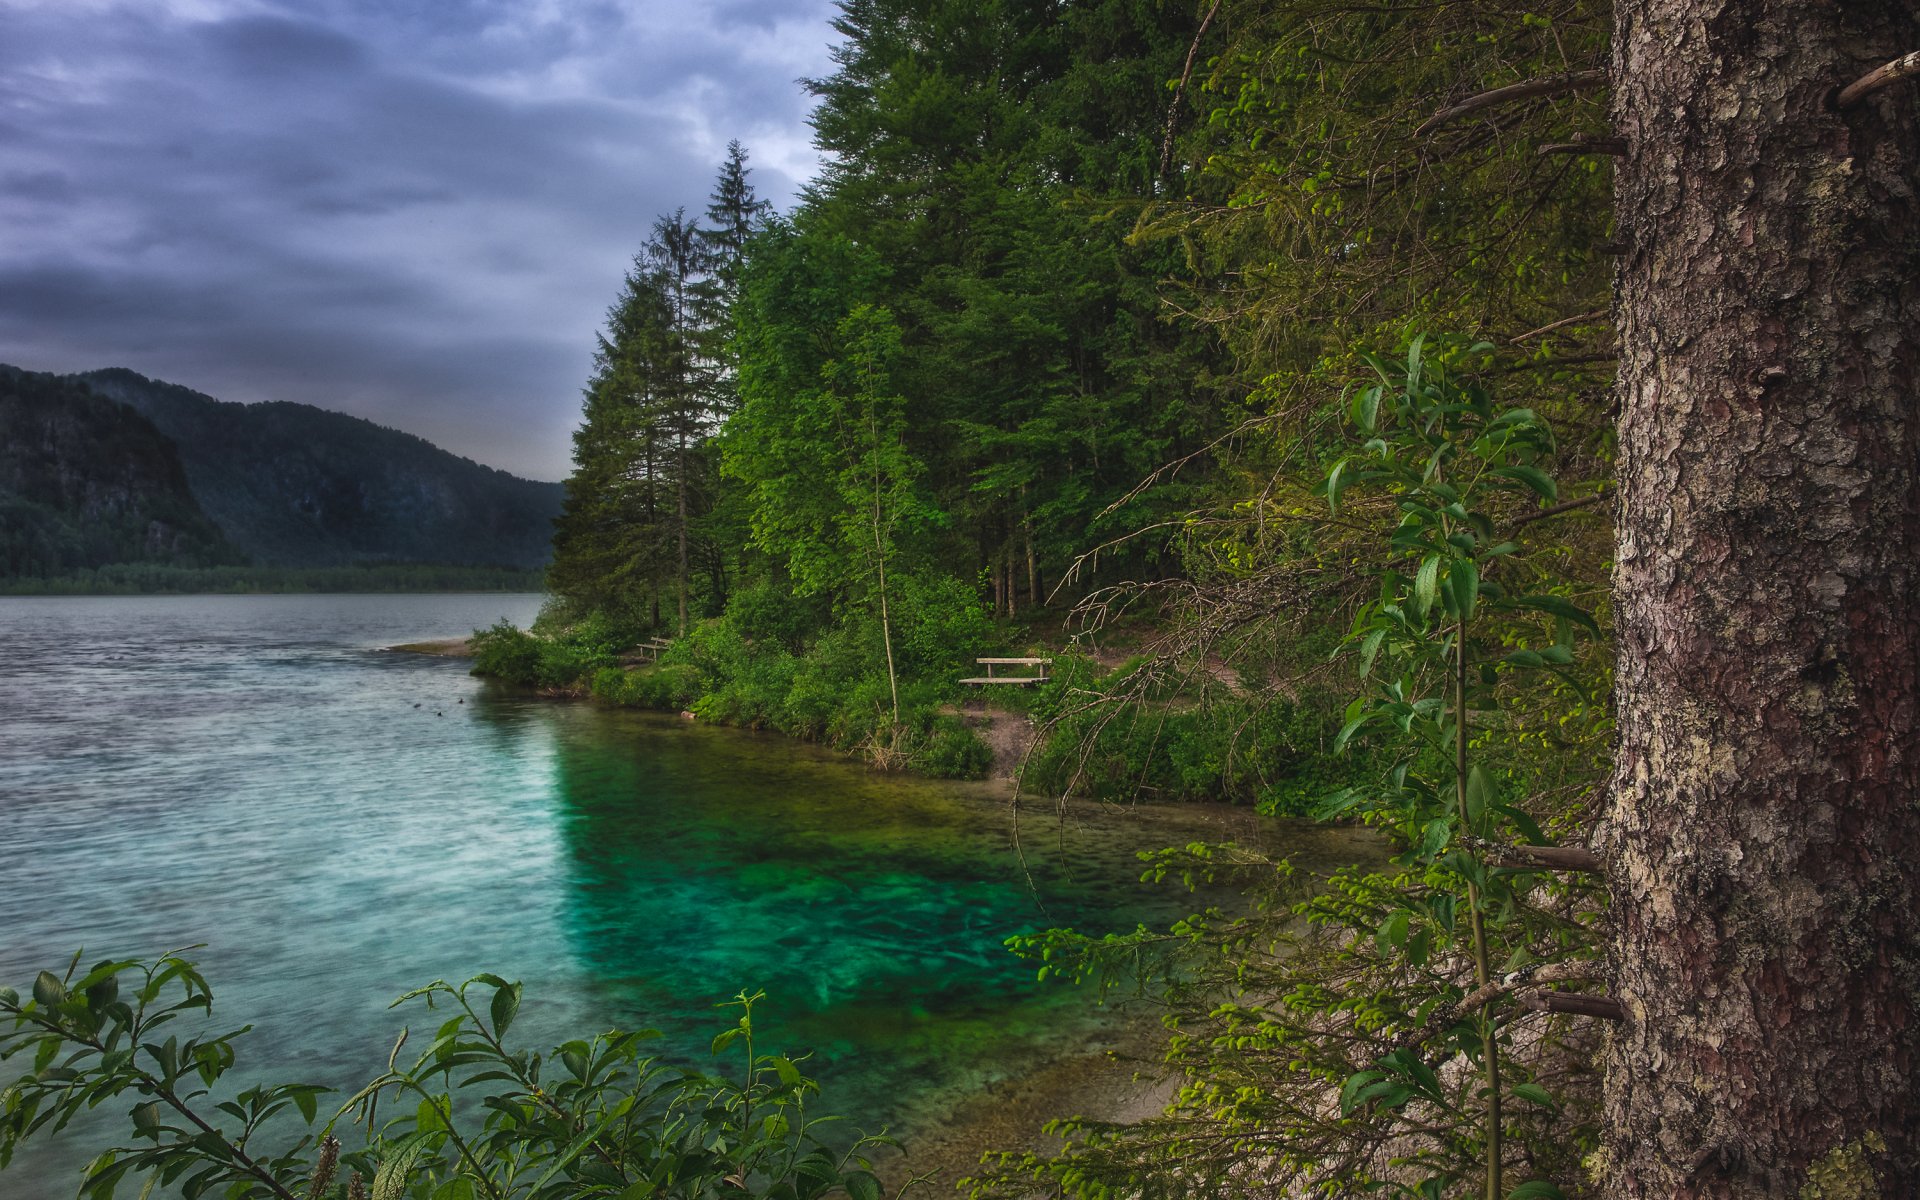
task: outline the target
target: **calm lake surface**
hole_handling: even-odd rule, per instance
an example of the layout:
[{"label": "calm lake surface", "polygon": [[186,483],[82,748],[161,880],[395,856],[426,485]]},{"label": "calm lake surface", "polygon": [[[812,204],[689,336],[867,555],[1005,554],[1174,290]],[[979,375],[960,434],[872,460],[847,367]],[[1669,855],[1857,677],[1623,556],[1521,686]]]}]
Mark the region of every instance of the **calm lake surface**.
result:
[{"label": "calm lake surface", "polygon": [[[1222,809],[1091,811],[1065,821],[1043,807],[1016,820],[1003,789],[887,777],[787,740],[509,694],[469,677],[466,663],[380,649],[535,615],[537,595],[0,598],[0,982],[21,986],[84,946],[87,962],[199,944],[221,1022],[257,1026],[241,1044],[239,1079],[299,1078],[352,1087],[378,1071],[404,1018],[386,1006],[407,987],[489,971],[525,981],[528,997],[515,1035],[534,1044],[618,1026],[663,1029],[668,1049],[693,1061],[730,1017],[716,1006],[744,988],[765,989],[766,1050],[811,1048],[829,1107],[899,1131],[938,1119],[956,1096],[1097,1040],[1104,1017],[1084,991],[1035,981],[1001,946],[1007,935],[1064,924],[1098,932],[1180,916],[1191,900],[1138,882],[1137,850],[1201,839],[1294,838],[1305,857],[1340,854],[1338,843]],[[5,1196],[66,1196],[87,1148],[73,1143],[19,1159],[0,1181]]]}]

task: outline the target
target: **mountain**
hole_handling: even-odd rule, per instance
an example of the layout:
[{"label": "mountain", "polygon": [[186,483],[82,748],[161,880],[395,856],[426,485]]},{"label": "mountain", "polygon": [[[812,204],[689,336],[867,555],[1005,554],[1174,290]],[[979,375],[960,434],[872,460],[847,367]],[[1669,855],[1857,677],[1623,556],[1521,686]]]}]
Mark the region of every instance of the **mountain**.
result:
[{"label": "mountain", "polygon": [[75,376],[95,392],[134,409],[176,445],[193,496],[231,542],[262,566],[315,567],[371,562],[465,563],[540,568],[549,558],[553,519],[562,508],[563,484],[528,481],[458,456],[417,437],[362,419],[301,404],[278,402],[243,404],[220,401],[190,389],[117,368]]},{"label": "mountain", "polygon": [[72,378],[23,371],[0,364],[0,577],[56,576],[116,563],[161,563],[193,567],[235,565],[245,558],[196,501],[175,445],[146,418]]}]

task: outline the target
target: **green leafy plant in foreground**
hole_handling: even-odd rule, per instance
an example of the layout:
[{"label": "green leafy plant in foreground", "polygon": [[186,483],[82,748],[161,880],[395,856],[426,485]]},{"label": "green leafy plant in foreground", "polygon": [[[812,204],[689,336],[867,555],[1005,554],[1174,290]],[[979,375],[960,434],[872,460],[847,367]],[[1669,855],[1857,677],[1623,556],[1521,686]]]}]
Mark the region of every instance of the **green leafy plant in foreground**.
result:
[{"label": "green leafy plant in foreground", "polygon": [[740,1082],[676,1066],[644,1052],[656,1032],[614,1032],[565,1043],[544,1054],[511,1048],[506,1039],[520,1007],[522,987],[492,974],[459,985],[436,981],[395,1001],[443,1014],[425,1048],[406,1060],[404,1031],[385,1069],[316,1128],[327,1088],[298,1082],[235,1088],[236,1042],[248,1028],[182,1037],[177,1021],[211,1016],[213,992],[193,964],[175,952],[153,961],[108,960],[81,974],[77,955],[63,975],[41,971],[27,996],[0,988],[0,1061],[27,1060],[29,1068],[0,1091],[0,1173],[26,1140],[55,1134],[92,1108],[131,1100],[129,1142],[103,1150],[84,1168],[77,1194],[83,1200],[108,1200],[123,1182],[144,1178],[143,1197],[165,1187],[187,1198],[310,1200],[525,1200],[744,1197],[797,1200],[834,1196],[876,1200],[883,1194],[865,1153],[887,1139],[865,1136],[838,1153],[822,1140],[807,1105],[819,1089],[791,1058],[759,1053],[753,1038],[757,992],[736,997],[737,1020],[713,1041],[715,1054],[739,1044],[747,1072]]}]

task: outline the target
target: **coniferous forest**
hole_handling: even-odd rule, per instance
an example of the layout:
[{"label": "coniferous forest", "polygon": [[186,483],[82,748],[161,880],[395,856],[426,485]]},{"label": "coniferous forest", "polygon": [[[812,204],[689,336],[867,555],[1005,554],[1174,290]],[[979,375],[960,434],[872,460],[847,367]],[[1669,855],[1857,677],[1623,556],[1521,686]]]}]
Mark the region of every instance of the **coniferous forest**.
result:
[{"label": "coniferous forest", "polygon": [[[1920,1195],[1920,776],[1914,764],[1920,479],[1911,449],[1920,378],[1920,144],[1912,6],[1673,0],[1440,3],[842,0],[831,74],[806,82],[825,168],[788,212],[756,197],[748,148],[733,144],[708,194],[654,221],[600,332],[541,621],[479,634],[477,670],[521,684],[831,743],[880,768],[979,778],[995,767],[997,722],[1031,727],[1018,785],[1028,799],[1217,800],[1374,831],[1376,858],[1320,877],[1252,846],[1191,844],[1150,856],[1142,869],[1168,886],[1230,885],[1236,899],[1168,927],[1096,936],[1061,927],[1011,939],[1039,975],[1159,1005],[1177,1089],[1163,1115],[1125,1126],[1060,1117],[1061,1149],[991,1155],[968,1184],[976,1196],[1887,1197]],[[484,976],[427,1059],[384,1085],[424,1095],[474,1069],[508,1090],[479,1147],[457,1143],[436,1107],[353,1162],[402,1196],[880,1195],[865,1148],[837,1159],[782,1113],[805,1088],[792,1062],[754,1063],[736,1091],[671,1099],[709,1122],[693,1142],[609,1132],[639,1102],[612,1086],[631,1046],[581,1042],[553,1099],[498,1044],[519,991]],[[101,972],[70,988],[48,975],[34,1038],[95,1036]],[[961,683],[982,656],[1053,659],[1047,683],[985,690]],[[308,1169],[306,1157],[241,1170],[191,1146],[242,1194]]]}]

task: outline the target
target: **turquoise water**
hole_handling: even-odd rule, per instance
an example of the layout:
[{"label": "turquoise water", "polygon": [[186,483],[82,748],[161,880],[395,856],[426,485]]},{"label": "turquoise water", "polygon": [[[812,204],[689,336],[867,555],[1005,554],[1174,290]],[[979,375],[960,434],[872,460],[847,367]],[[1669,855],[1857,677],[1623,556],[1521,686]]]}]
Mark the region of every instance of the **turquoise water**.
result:
[{"label": "turquoise water", "polygon": [[[468,676],[463,662],[382,651],[392,643],[460,634],[504,616],[525,623],[537,596],[0,598],[0,980],[17,985],[84,946],[89,960],[201,943],[221,1019],[260,1030],[241,1046],[241,1074],[355,1085],[379,1069],[400,1022],[388,1001],[424,981],[491,971],[526,982],[528,999],[515,1033],[533,1042],[615,1026],[660,1028],[689,1059],[729,1019],[714,1007],[744,988],[764,989],[771,1041],[812,1052],[832,1107],[897,1131],[939,1119],[956,1095],[1097,1041],[1105,1016],[1074,988],[1040,984],[1001,948],[1007,935],[1067,923],[1096,932],[1179,915],[1187,899],[1139,884],[1135,850],[1190,840],[1307,835],[1218,809],[1014,813],[1002,790],[889,777],[782,739],[509,694]],[[0,1181],[7,1197],[69,1195],[63,1174],[91,1155],[74,1138],[18,1161]]]}]

